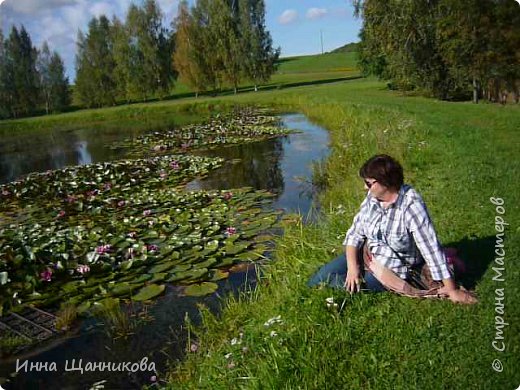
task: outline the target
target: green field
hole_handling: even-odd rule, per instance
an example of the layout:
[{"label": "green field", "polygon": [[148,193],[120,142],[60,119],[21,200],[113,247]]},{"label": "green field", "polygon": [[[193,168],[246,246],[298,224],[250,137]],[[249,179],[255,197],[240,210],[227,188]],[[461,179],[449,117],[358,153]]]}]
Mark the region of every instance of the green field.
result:
[{"label": "green field", "polygon": [[[284,237],[278,240],[275,259],[267,265],[259,286],[248,294],[225,301],[225,307],[218,319],[203,309],[203,325],[191,334],[198,339],[198,349],[168,373],[160,373],[160,380],[170,380],[169,388],[214,389],[515,389],[520,383],[520,324],[520,272],[517,259],[520,255],[520,196],[516,179],[520,173],[519,148],[520,106],[509,105],[455,103],[405,95],[386,90],[384,83],[366,79],[307,85],[214,97],[180,99],[99,110],[88,110],[56,116],[0,123],[0,131],[80,125],[102,126],[142,122],[152,124],[179,114],[226,109],[236,104],[249,105],[253,104],[303,112],[312,120],[328,129],[331,135],[331,157],[316,175],[316,180],[328,186],[320,198],[324,215],[316,225],[303,226],[298,219],[286,224]],[[397,157],[404,165],[405,179],[424,196],[442,244],[457,247],[471,270],[464,283],[475,288],[480,302],[470,307],[456,305],[448,301],[425,301],[399,297],[389,293],[350,296],[342,291],[308,289],[305,284],[317,267],[330,259],[341,250],[341,242],[364,195],[362,182],[357,176],[358,167],[371,155],[385,152]],[[332,80],[337,66],[332,57],[323,71],[313,62],[327,57],[303,58],[283,63],[278,77],[299,81],[298,75],[319,73]],[[503,278],[497,278],[494,248],[496,241],[495,220],[497,212],[489,197],[503,198],[507,224]],[[344,307],[340,313],[326,308],[325,298],[332,297]],[[498,351],[491,344],[502,336],[506,350]],[[503,372],[496,372],[491,365],[495,358],[503,362]],[[265,326],[266,321],[279,315],[282,322]],[[496,328],[499,316],[509,324]],[[306,61],[302,72],[298,72],[297,61]]]},{"label": "green field", "polygon": [[292,73],[297,74],[317,72],[334,72],[357,71],[357,53],[351,52],[349,53],[326,53],[322,55],[316,55],[289,57],[280,59],[277,74],[280,75],[288,74]]}]

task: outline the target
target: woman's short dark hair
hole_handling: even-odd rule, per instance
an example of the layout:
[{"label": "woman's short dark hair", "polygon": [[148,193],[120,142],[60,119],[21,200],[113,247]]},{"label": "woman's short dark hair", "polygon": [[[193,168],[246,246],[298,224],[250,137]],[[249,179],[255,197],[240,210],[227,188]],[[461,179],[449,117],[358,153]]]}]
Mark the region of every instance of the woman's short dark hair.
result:
[{"label": "woman's short dark hair", "polygon": [[399,190],[403,183],[403,169],[399,162],[390,156],[383,154],[374,156],[365,162],[359,171],[359,175],[363,178],[372,178],[376,180],[381,184],[389,188]]}]

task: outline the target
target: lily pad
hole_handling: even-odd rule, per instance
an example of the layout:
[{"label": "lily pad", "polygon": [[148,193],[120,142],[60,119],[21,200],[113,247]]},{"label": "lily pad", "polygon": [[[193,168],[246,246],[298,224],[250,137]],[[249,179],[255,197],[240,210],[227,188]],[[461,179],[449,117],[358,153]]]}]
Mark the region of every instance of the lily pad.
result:
[{"label": "lily pad", "polygon": [[215,292],[218,288],[218,284],[211,282],[205,282],[198,284],[194,284],[187,286],[185,290],[184,291],[185,295],[195,297],[208,295]]},{"label": "lily pad", "polygon": [[132,296],[131,300],[138,301],[144,301],[149,300],[163,293],[164,289],[165,289],[165,285],[162,285],[152,284],[142,288],[136,295]]},{"label": "lily pad", "polygon": [[223,270],[216,269],[211,272],[211,275],[209,281],[213,281],[213,282],[225,279],[229,276],[229,272],[221,271]]},{"label": "lily pad", "polygon": [[109,293],[114,296],[118,296],[125,295],[130,293],[138,287],[136,286],[126,282],[122,282],[124,283],[118,283],[116,286],[109,290]]}]

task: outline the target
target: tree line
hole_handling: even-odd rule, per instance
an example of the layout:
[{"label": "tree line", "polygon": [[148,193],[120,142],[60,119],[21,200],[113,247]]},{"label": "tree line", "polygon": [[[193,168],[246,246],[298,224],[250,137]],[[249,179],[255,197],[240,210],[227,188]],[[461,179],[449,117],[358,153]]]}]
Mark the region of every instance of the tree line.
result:
[{"label": "tree line", "polygon": [[250,80],[257,86],[268,81],[275,69],[275,64],[281,49],[273,49],[271,37],[265,26],[265,0],[199,0],[190,8],[185,0],[180,2],[176,19],[172,21],[169,29],[163,26],[163,13],[155,0],[146,0],[141,7],[133,4],[128,7],[125,20],[103,15],[91,19],[85,32],[79,30],[76,42],[75,68],[76,74],[73,87],[69,88],[63,62],[56,52],[51,53],[46,42],[40,50],[32,46],[31,39],[23,25],[20,30],[13,26],[10,36],[5,40],[0,30],[0,118],[27,116],[43,111],[50,113],[66,110],[71,101],[70,88],[77,102],[84,107],[100,107],[114,105],[120,102],[141,101],[168,95],[178,77],[198,94],[206,91],[215,92],[231,85],[236,91],[241,81]]},{"label": "tree line", "polygon": [[162,26],[162,12],[154,0],[147,0],[141,8],[131,3],[124,23],[114,16],[111,21],[104,15],[90,20],[86,34],[79,30],[77,40],[75,94],[83,105],[89,107],[97,107],[113,105],[119,101],[144,100],[169,93],[175,74],[171,61],[173,46],[172,34]]},{"label": "tree line", "polygon": [[363,15],[363,24],[360,36],[360,66],[365,74],[373,74],[390,81],[389,85],[397,89],[407,90],[420,89],[440,99],[472,99],[477,102],[481,99],[504,102],[509,93],[518,103],[520,86],[520,8],[514,0],[430,0],[404,1],[354,0],[357,15]]},{"label": "tree line", "polygon": [[155,0],[146,0],[141,8],[131,4],[124,22],[114,17],[110,20],[105,16],[91,19],[87,33],[78,33],[77,45],[75,93],[84,106],[93,107],[112,105],[119,101],[143,100],[168,95],[177,76],[197,93],[205,91],[217,91],[230,84],[236,91],[240,82],[244,79],[252,80],[256,84],[266,82],[274,71],[274,65],[280,50],[273,50],[271,37],[265,26],[265,6],[263,0],[200,0],[190,9],[186,1],[181,1],[176,19],[171,23],[171,30],[162,26],[163,14]]},{"label": "tree line", "polygon": [[65,73],[64,62],[56,51],[50,52],[48,45],[45,41],[40,49],[34,47],[29,35],[22,25],[19,31],[14,25],[6,39],[0,29],[0,118],[16,118],[31,115],[43,110],[47,113],[63,111],[70,103],[69,83]]}]

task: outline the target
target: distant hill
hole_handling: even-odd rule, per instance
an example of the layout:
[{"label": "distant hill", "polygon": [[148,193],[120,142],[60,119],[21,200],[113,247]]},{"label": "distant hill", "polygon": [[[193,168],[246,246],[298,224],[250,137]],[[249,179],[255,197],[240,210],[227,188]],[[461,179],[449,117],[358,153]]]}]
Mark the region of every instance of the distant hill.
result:
[{"label": "distant hill", "polygon": [[356,43],[352,42],[338,48],[337,48],[330,52],[333,53],[341,53],[354,52],[358,51],[358,49],[359,43]]}]

